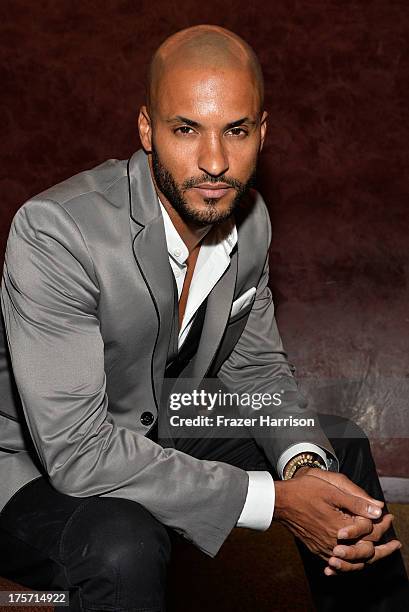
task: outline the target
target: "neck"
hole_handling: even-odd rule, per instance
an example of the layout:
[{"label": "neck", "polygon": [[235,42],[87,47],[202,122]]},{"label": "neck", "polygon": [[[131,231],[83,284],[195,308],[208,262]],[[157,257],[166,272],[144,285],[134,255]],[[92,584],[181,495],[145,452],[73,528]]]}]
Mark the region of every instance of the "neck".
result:
[{"label": "neck", "polygon": [[183,241],[186,245],[190,253],[194,250],[209,230],[210,226],[199,227],[186,223],[161,192],[159,192],[160,200],[167,211],[176,229]]}]

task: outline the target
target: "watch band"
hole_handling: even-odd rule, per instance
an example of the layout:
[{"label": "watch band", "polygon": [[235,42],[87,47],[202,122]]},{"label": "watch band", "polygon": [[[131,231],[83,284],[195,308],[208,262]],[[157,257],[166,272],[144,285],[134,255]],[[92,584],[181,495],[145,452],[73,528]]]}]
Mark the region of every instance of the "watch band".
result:
[{"label": "watch band", "polygon": [[315,453],[305,452],[306,453],[301,453],[292,458],[287,464],[285,468],[283,476],[283,480],[287,480],[292,478],[300,467],[312,467],[327,470],[327,466],[321,457]]}]

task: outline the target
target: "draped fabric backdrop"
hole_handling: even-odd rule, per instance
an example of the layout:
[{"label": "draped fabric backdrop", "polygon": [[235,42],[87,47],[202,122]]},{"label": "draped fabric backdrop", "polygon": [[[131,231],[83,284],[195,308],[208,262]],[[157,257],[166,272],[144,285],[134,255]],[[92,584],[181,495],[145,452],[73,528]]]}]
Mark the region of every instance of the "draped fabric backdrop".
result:
[{"label": "draped fabric backdrop", "polygon": [[352,416],[370,436],[381,475],[408,476],[409,318],[408,300],[409,230],[408,189],[409,8],[406,0],[315,0],[235,1],[111,0],[3,0],[0,6],[1,51],[0,58],[2,158],[1,165],[1,253],[14,212],[30,196],[75,173],[111,158],[126,158],[139,147],[136,122],[138,109],[144,98],[144,72],[149,57],[162,40],[179,29],[199,23],[221,24],[243,36],[259,54],[266,80],[266,106],[270,116],[268,140],[260,162],[258,185],[268,204],[274,233],[271,255],[271,281],[280,329],[290,358],[311,401],[319,410]]}]

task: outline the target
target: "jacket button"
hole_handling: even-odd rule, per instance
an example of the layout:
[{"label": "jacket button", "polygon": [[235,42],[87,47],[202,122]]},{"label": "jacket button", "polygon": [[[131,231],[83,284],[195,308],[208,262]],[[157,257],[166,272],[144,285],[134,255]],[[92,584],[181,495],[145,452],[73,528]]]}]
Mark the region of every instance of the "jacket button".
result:
[{"label": "jacket button", "polygon": [[154,420],[154,416],[151,412],[147,411],[145,412],[143,412],[140,418],[141,423],[145,426],[148,426],[152,424]]}]

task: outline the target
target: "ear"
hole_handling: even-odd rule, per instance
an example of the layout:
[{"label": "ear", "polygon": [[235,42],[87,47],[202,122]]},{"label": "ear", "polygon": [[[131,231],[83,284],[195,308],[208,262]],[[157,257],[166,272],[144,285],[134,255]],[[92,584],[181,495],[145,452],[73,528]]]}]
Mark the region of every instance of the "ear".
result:
[{"label": "ear", "polygon": [[140,108],[138,119],[138,127],[140,139],[144,150],[149,154],[152,150],[152,128],[151,119],[148,112],[147,108],[145,105]]},{"label": "ear", "polygon": [[267,128],[267,119],[268,113],[265,111],[263,111],[262,118],[261,117],[260,127],[261,135],[259,151],[261,151],[263,147]]}]

